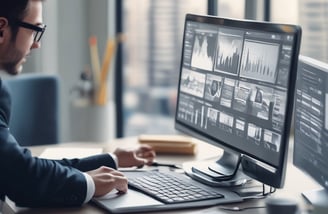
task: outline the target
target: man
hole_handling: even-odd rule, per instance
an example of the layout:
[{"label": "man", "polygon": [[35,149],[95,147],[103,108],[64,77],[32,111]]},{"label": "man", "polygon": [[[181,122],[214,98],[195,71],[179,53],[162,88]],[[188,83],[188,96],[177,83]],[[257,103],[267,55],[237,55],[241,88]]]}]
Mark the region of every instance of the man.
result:
[{"label": "man", "polygon": [[[121,192],[127,192],[127,180],[121,172],[115,170],[117,166],[121,167],[140,166],[151,163],[155,156],[154,150],[147,146],[142,146],[134,150],[117,149],[113,154],[104,154],[81,159],[64,159],[59,161],[42,159],[36,157],[32,157],[30,151],[19,146],[15,139],[10,132],[8,123],[10,115],[10,97],[7,90],[0,79],[0,200],[7,196],[19,206],[37,207],[44,206],[73,206],[80,205],[87,202],[93,197],[102,196],[115,189]],[[22,70],[22,66],[30,52],[32,50],[40,47],[40,40],[46,26],[42,24],[42,0],[1,0],[0,13],[0,69],[10,74],[18,74]]]}]

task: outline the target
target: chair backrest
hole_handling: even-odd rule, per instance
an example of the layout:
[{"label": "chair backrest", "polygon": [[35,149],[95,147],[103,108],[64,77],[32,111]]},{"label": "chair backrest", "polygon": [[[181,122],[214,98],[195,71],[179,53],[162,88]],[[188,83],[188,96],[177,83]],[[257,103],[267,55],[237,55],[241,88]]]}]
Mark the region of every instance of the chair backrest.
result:
[{"label": "chair backrest", "polygon": [[39,73],[30,73],[26,74],[22,74],[12,78],[4,80],[4,84],[8,87],[12,102],[10,122],[9,125],[11,132],[21,146],[26,146],[50,144],[55,144],[59,142],[59,80],[57,76],[53,75],[47,75]]}]

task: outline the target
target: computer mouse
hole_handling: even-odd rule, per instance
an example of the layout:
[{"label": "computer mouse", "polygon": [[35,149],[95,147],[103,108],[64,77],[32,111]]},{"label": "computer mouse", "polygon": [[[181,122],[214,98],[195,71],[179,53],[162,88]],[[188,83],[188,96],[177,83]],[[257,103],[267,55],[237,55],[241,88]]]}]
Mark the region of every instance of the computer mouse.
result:
[{"label": "computer mouse", "polygon": [[271,197],[273,198],[267,198],[265,202],[266,206],[267,213],[270,214],[296,214],[298,211],[298,206],[296,202],[296,201],[287,198]]}]

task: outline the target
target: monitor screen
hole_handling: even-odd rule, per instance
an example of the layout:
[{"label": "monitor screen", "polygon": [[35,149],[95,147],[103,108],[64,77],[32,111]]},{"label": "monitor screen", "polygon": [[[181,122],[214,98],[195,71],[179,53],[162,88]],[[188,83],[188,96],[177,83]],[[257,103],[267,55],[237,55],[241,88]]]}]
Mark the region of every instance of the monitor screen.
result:
[{"label": "monitor screen", "polygon": [[294,165],[309,175],[320,184],[322,185],[323,189],[322,191],[310,191],[304,194],[310,201],[314,200],[312,196],[318,196],[328,204],[328,158],[328,101],[328,64],[316,60],[305,56],[300,56],[297,77],[295,101],[295,114],[294,125],[295,129],[294,134],[294,150],[293,161]]},{"label": "monitor screen", "polygon": [[[274,187],[281,187],[284,179],[284,173],[293,103],[297,64],[301,32],[298,26],[246,20],[235,20],[224,18],[186,14],[178,90],[175,123],[176,129],[224,149],[224,156],[226,160],[214,162],[214,168],[210,167],[205,177],[221,168],[220,162],[227,166],[223,171],[228,171],[227,175],[221,172],[217,172],[224,175],[211,179],[218,180],[232,179],[241,162],[244,173]],[[198,171],[195,167],[194,171]]]}]

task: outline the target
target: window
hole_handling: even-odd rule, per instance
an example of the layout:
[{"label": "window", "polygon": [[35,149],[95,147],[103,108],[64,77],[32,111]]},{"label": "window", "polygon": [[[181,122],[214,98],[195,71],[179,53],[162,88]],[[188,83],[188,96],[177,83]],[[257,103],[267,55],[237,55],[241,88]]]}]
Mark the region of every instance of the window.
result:
[{"label": "window", "polygon": [[[272,11],[271,9],[272,19],[270,20],[277,22],[282,22],[295,24],[299,24],[302,28],[302,37],[301,54],[323,61],[328,62],[328,19],[328,0],[294,0],[288,1],[280,0],[276,0],[271,2]],[[280,5],[284,5],[283,7]]]},{"label": "window", "polygon": [[[123,136],[131,136],[141,134],[159,134],[174,133],[174,120],[177,84],[180,64],[182,36],[183,31],[185,14],[188,13],[207,14],[207,0],[124,0],[122,4],[122,13],[123,31],[125,38],[123,45],[122,58],[122,71],[123,87],[122,94]],[[217,4],[217,10],[219,15],[227,17],[244,18],[244,1],[236,0],[219,0]]]}]

